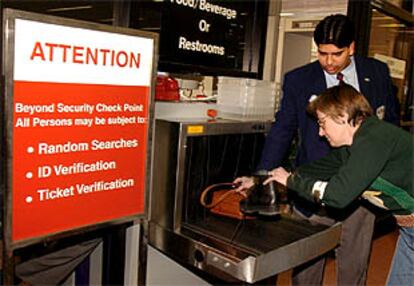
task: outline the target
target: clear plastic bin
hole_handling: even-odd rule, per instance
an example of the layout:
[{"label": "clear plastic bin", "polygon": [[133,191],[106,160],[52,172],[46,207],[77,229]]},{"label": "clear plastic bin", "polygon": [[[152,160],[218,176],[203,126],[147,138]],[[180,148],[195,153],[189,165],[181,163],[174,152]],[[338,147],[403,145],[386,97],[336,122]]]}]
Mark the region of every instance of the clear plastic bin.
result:
[{"label": "clear plastic bin", "polygon": [[258,120],[269,121],[274,119],[274,107],[251,107],[229,106],[219,106],[219,117],[229,119],[239,120],[243,121],[248,120]]},{"label": "clear plastic bin", "polygon": [[218,88],[217,104],[219,112],[219,116],[223,118],[245,120],[257,119],[260,120],[271,120],[274,118],[276,93],[276,86],[274,82],[243,78],[225,77],[219,77]]}]

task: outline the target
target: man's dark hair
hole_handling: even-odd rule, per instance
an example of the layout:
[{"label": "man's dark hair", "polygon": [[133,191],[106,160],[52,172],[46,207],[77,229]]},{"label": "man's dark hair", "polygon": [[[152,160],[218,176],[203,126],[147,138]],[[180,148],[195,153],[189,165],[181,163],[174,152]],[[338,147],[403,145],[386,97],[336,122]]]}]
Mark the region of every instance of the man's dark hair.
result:
[{"label": "man's dark hair", "polygon": [[316,45],[323,44],[333,44],[339,48],[348,47],[355,39],[355,30],[353,24],[347,16],[340,14],[334,14],[336,15],[331,15],[325,18],[318,23],[314,32],[314,40]]}]

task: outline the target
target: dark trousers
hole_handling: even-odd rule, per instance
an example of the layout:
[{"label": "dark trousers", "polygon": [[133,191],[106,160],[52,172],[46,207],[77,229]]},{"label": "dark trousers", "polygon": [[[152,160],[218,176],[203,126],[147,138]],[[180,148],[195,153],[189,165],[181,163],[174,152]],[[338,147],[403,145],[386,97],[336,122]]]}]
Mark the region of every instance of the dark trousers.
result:
[{"label": "dark trousers", "polygon": [[[336,250],[336,263],[337,285],[365,285],[369,259],[371,251],[371,244],[374,227],[375,215],[363,206],[359,206],[348,216],[342,222],[342,231],[340,240],[340,244]],[[292,285],[322,285],[326,256],[324,255],[297,267],[293,270],[292,281]],[[296,210],[295,214],[303,219],[306,219],[313,223],[318,223],[330,225],[336,222],[335,220],[325,216],[312,215],[308,218],[300,215]]]},{"label": "dark trousers", "polygon": [[59,285],[64,279],[68,277],[83,260],[90,255],[97,246],[101,243],[101,239],[95,239],[76,244],[39,257],[33,258],[16,266],[16,276],[20,278],[20,279],[33,285],[37,285],[41,286],[48,285]]}]

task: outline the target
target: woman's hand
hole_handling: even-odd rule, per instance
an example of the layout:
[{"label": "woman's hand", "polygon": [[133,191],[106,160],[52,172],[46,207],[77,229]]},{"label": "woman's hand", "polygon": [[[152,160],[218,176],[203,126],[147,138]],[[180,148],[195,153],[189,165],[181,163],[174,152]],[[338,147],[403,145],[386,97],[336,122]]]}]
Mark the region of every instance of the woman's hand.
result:
[{"label": "woman's hand", "polygon": [[271,171],[269,171],[269,176],[270,176],[266,181],[265,179],[264,184],[267,184],[272,181],[275,181],[283,185],[283,186],[287,186],[287,180],[291,173],[286,171],[283,167],[279,167],[275,169],[274,169]]},{"label": "woman's hand", "polygon": [[236,192],[240,193],[244,196],[247,197],[247,190],[254,186],[254,181],[252,177],[248,177],[244,176],[245,177],[240,177],[235,179],[232,183],[236,185]]}]

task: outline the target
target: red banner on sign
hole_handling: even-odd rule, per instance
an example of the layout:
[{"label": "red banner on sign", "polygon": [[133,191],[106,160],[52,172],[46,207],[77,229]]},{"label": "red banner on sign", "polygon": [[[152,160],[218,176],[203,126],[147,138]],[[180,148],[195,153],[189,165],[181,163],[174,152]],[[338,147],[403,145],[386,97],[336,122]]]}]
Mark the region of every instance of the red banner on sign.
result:
[{"label": "red banner on sign", "polygon": [[15,81],[14,86],[12,196],[12,241],[19,241],[130,216],[144,213],[144,199],[145,188],[147,145],[149,87],[35,82]]}]

